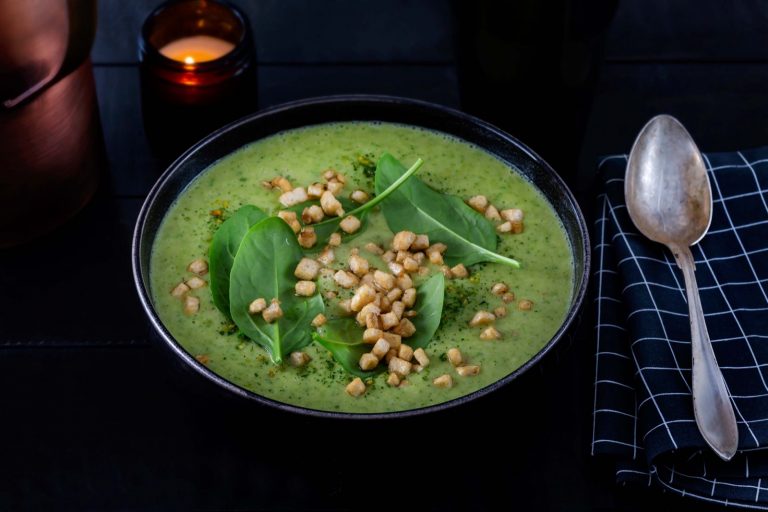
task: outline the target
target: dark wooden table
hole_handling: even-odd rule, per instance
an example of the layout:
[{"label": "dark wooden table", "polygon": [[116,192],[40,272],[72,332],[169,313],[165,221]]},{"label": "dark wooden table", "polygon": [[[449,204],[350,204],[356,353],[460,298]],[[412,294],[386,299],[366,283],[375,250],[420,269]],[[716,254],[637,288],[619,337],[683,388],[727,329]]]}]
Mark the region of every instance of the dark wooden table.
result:
[{"label": "dark wooden table", "polygon": [[[141,119],[136,40],[141,22],[156,1],[102,1],[97,40],[92,54],[109,165],[97,197],[77,218],[47,238],[0,254],[0,483],[0,509],[231,509],[238,510],[387,508],[391,509],[646,510],[650,507],[672,508],[692,503],[651,490],[615,488],[610,463],[589,457],[593,366],[591,312],[587,306],[583,324],[565,357],[504,390],[468,406],[426,418],[387,422],[345,423],[303,418],[196,393],[194,382],[178,377],[152,338],[136,297],[130,273],[129,249],[133,226],[141,201],[165,164],[150,154]],[[726,6],[714,0],[678,2],[627,0],[620,4],[607,40],[606,56],[580,156],[576,188],[587,212],[591,205],[590,189],[597,155],[627,151],[637,130],[651,115],[665,111],[682,118],[704,151],[738,149],[768,142],[768,30],[768,8],[756,1]],[[331,93],[383,93],[420,98],[451,106],[460,106],[453,52],[454,22],[449,1],[316,2],[311,0],[242,2],[254,27],[259,54],[259,105]],[[376,439],[394,436],[409,455],[402,460]]]}]

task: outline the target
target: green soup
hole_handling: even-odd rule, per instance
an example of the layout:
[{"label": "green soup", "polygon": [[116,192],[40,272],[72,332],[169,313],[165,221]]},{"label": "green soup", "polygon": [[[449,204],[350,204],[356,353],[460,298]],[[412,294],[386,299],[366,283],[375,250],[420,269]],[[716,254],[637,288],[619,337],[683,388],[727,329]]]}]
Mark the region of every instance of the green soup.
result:
[{"label": "green soup", "polygon": [[[552,207],[532,185],[508,165],[478,147],[439,132],[388,123],[349,122],[319,125],[284,132],[250,144],[215,163],[188,186],[170,209],[157,234],[151,258],[150,277],[154,305],[164,325],[192,356],[207,356],[207,367],[240,387],[280,402],[318,410],[372,413],[406,410],[437,404],[474,392],[508,375],[535,355],[557,331],[569,307],[573,284],[573,264],[567,236]],[[520,270],[494,263],[470,266],[470,278],[446,281],[445,303],[440,326],[426,350],[432,362],[421,372],[407,376],[408,385],[393,388],[386,384],[386,371],[374,378],[362,396],[352,397],[344,391],[351,378],[325,349],[311,342],[304,350],[312,357],[306,367],[275,366],[259,345],[239,336],[213,304],[208,286],[189,292],[201,300],[198,314],[185,316],[180,300],[170,295],[170,290],[190,275],[185,268],[194,258],[206,258],[210,242],[218,223],[211,210],[233,212],[242,205],[253,204],[272,214],[279,209],[278,193],[265,189],[261,183],[278,175],[286,176],[295,186],[321,181],[322,171],[332,166],[348,178],[345,195],[358,188],[371,192],[374,184],[369,170],[359,164],[361,154],[374,161],[387,151],[408,166],[419,157],[426,162],[416,175],[434,188],[466,199],[477,194],[486,195],[491,203],[500,208],[519,208],[525,211],[525,231],[517,235],[501,235],[497,251],[521,262]],[[496,282],[505,282],[517,298],[533,301],[532,311],[520,311],[516,301],[507,304],[508,314],[494,323],[503,336],[501,340],[485,341],[479,338],[480,329],[468,325],[476,310],[492,310],[504,303],[489,291]],[[379,210],[371,212],[365,232],[336,248],[335,268],[344,268],[351,247],[363,247],[367,242],[388,243],[393,236]],[[451,347],[458,347],[470,363],[482,366],[479,375],[460,377],[444,355]],[[432,380],[446,373],[453,376],[454,387],[447,389],[434,386]]]}]

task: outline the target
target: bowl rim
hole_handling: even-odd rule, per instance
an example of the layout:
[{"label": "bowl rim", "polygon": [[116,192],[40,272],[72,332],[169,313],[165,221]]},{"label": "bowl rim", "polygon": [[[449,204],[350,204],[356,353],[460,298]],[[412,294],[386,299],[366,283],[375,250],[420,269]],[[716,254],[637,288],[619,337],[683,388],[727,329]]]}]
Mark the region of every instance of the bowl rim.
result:
[{"label": "bowl rim", "polygon": [[[345,94],[313,97],[279,104],[245,116],[214,131],[194,144],[170,164],[153,185],[143,203],[134,228],[131,250],[132,276],[143,309],[153,327],[168,348],[191,369],[220,388],[247,400],[288,412],[315,417],[342,419],[378,419],[411,417],[453,408],[486,395],[509,384],[543,359],[561,340],[579,315],[588,289],[591,265],[591,247],[588,228],[582,211],[571,190],[549,164],[519,140],[495,126],[474,116],[450,107],[422,100],[388,95],[362,94]],[[222,135],[251,122],[303,107],[337,103],[372,103],[380,105],[392,104],[418,107],[458,118],[498,137],[515,146],[544,169],[560,188],[573,210],[584,244],[580,247],[571,246],[575,257],[581,250],[584,263],[581,275],[581,286],[575,291],[564,319],[556,332],[545,345],[523,364],[503,377],[475,391],[447,401],[407,410],[374,413],[329,411],[290,404],[258,394],[229,381],[195,359],[175,338],[162,323],[152,303],[148,283],[145,284],[141,266],[141,250],[145,225],[149,214],[160,192],[187,160],[194,156],[198,150],[214,142]],[[574,275],[574,283],[578,282],[578,275]],[[200,169],[195,178],[206,169]]]}]

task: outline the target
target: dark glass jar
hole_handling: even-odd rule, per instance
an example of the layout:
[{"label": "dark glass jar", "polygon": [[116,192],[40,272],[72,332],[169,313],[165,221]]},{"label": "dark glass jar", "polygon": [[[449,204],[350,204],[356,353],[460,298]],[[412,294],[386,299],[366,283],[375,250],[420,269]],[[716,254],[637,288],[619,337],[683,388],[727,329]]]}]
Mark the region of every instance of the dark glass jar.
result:
[{"label": "dark glass jar", "polygon": [[[257,97],[255,62],[255,49],[247,17],[238,8],[225,2],[208,0],[172,0],[161,5],[151,13],[144,23],[139,40],[142,105],[146,133],[153,151],[161,157],[174,158],[199,139],[215,129],[257,109]],[[219,57],[201,62],[186,62],[167,57],[160,51],[167,45],[181,39],[196,36],[206,36],[231,43],[232,49]]]}]

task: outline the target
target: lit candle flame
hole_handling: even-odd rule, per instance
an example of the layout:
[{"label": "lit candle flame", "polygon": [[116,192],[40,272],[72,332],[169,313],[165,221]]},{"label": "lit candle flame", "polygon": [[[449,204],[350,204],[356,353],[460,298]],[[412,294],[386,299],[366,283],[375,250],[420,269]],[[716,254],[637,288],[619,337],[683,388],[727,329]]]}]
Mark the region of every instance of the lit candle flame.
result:
[{"label": "lit candle flame", "polygon": [[195,61],[194,57],[190,56],[186,56],[184,59],[184,63],[190,65],[195,63]]}]

